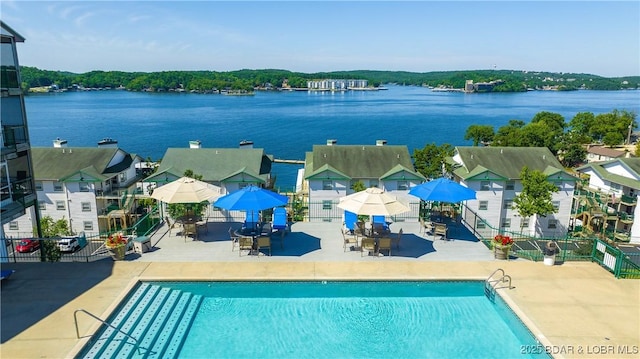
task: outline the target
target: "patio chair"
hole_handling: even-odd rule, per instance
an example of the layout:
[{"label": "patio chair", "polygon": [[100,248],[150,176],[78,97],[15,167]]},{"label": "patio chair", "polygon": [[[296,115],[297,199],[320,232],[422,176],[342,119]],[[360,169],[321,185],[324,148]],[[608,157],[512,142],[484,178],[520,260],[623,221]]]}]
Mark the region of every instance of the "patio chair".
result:
[{"label": "patio chair", "polygon": [[257,250],[259,254],[260,250],[261,249],[265,249],[265,248],[269,250],[269,254],[267,255],[271,256],[271,237],[269,236],[261,236],[257,238]]},{"label": "patio chair", "polygon": [[434,226],[433,234],[434,236],[434,240],[436,235],[440,235],[442,240],[447,240],[447,225],[443,223],[435,223]]},{"label": "patio chair", "polygon": [[178,223],[176,222],[172,222],[168,216],[166,216],[165,219],[165,221],[167,225],[169,233],[170,236],[171,234],[171,230],[177,226],[178,226]]},{"label": "patio chair", "polygon": [[399,244],[401,240],[403,233],[402,227],[398,232],[397,236],[393,237],[392,238],[392,243],[394,243],[396,247],[396,249],[399,249]]},{"label": "patio chair", "polygon": [[232,245],[232,252],[234,251],[235,247],[239,245],[239,236],[236,235],[233,230],[232,227],[229,227],[229,232],[230,238]]},{"label": "patio chair", "polygon": [[238,241],[239,255],[240,257],[241,255],[243,250],[248,250],[250,255],[253,250],[253,237],[249,236],[240,236]]},{"label": "patio chair", "polygon": [[387,251],[389,257],[390,255],[391,257],[391,251],[392,239],[388,237],[383,237],[378,240],[378,245],[377,252],[379,255],[380,251]]},{"label": "patio chair", "polygon": [[182,232],[186,242],[186,236],[192,236],[196,241],[197,239],[197,232],[196,223],[185,223],[183,226],[183,232]]},{"label": "patio chair", "polygon": [[365,256],[364,255],[365,250],[368,254],[370,252],[374,252],[375,255],[376,253],[376,249],[375,240],[372,238],[367,237],[363,237],[361,241],[361,247],[360,245],[361,251],[361,256]]},{"label": "patio chair", "polygon": [[343,238],[343,248],[345,253],[348,245],[353,244],[357,247],[358,241],[356,235],[351,233],[347,230],[341,230],[341,231]]}]

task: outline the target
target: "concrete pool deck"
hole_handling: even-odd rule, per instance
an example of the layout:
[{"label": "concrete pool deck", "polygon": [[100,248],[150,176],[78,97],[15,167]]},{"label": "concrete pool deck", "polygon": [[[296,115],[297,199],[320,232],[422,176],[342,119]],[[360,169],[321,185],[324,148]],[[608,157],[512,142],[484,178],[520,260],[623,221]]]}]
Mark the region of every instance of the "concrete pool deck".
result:
[{"label": "concrete pool deck", "polygon": [[[505,261],[493,259],[490,252],[481,243],[465,240],[446,242],[421,235],[416,224],[402,224],[405,235],[397,256],[381,257],[361,256],[359,251],[344,252],[337,225],[309,223],[295,227],[285,242],[285,249],[274,249],[272,257],[239,255],[232,251],[227,232],[226,237],[213,227],[197,241],[185,241],[173,233],[169,236],[162,228],[151,238],[156,250],[142,255],[129,255],[126,261],[103,260],[90,263],[2,263],[2,269],[15,269],[16,273],[1,284],[1,330],[0,358],[59,358],[71,356],[80,341],[76,337],[73,312],[81,308],[104,318],[135,281],[159,279],[177,280],[395,280],[486,279],[496,268],[503,268],[512,278],[514,288],[497,290],[519,314],[524,313],[524,320],[543,343],[551,345],[556,357],[637,357],[640,344],[640,280],[618,280],[594,262],[569,262],[553,266],[522,260]],[[80,314],[78,319],[80,336],[87,337],[98,324],[93,318]],[[297,250],[295,238],[304,246],[304,250]]]}]

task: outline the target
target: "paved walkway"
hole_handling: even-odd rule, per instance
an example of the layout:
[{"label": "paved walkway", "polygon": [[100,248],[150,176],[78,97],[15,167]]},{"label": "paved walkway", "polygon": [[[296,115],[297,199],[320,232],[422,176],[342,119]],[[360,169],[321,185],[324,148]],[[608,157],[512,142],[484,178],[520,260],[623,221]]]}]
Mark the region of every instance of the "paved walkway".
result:
[{"label": "paved walkway", "polygon": [[[237,251],[232,252],[226,226],[210,224],[209,229],[198,241],[186,240],[163,227],[152,238],[155,250],[141,255],[129,254],[125,261],[103,260],[91,263],[30,263],[2,264],[2,269],[17,269],[16,273],[1,285],[1,335],[0,358],[57,358],[68,357],[78,350],[82,342],[76,338],[73,311],[82,308],[105,318],[131,286],[140,279],[199,280],[263,280],[267,279],[310,280],[354,279],[415,280],[446,279],[484,279],[498,268],[503,268],[512,277],[515,288],[498,291],[529,326],[540,341],[556,352],[565,351],[559,357],[588,357],[599,358],[622,357],[637,358],[640,344],[640,280],[618,280],[594,263],[572,262],[551,266],[524,260],[500,261],[492,259],[490,251],[461,231],[456,241],[442,241],[421,235],[417,224],[401,224],[405,233],[398,252],[389,257],[361,257],[359,250],[344,252],[338,225],[323,223],[301,223],[294,225],[285,242],[284,249],[274,248],[273,256],[239,256]],[[79,315],[80,335],[86,337],[98,326],[90,317]],[[624,349],[637,354],[622,354]]]}]

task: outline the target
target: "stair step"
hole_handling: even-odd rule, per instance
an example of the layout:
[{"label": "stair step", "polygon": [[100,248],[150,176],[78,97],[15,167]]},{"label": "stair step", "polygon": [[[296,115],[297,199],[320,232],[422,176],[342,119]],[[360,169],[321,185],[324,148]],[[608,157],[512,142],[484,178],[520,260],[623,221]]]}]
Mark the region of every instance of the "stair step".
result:
[{"label": "stair step", "polygon": [[[158,294],[168,295],[168,291],[162,292],[160,287],[153,285],[139,301],[137,306],[133,307],[126,319],[118,328],[125,333],[130,333],[135,325],[144,313],[147,305],[156,299]],[[134,343],[134,341],[123,334],[121,332],[115,331],[106,347],[105,346],[99,356],[102,357],[113,358],[116,354],[123,343],[128,342]]]},{"label": "stair step", "polygon": [[162,358],[177,358],[180,350],[184,342],[185,337],[203,300],[202,295],[192,295],[191,299],[188,304],[169,343],[166,349],[162,354]]},{"label": "stair step", "polygon": [[[118,328],[129,315],[131,311],[135,308],[143,297],[153,288],[158,288],[157,286],[153,286],[148,283],[141,283],[137,289],[129,298],[123,307],[118,312],[115,317],[108,323]],[[110,342],[111,338],[117,331],[110,327],[103,325],[104,330],[101,335],[97,338],[95,340],[89,351],[82,358],[99,358],[102,351],[106,345]]]},{"label": "stair step", "polygon": [[164,352],[182,318],[185,311],[190,301],[192,293],[182,292],[174,308],[168,317],[163,328],[156,339],[151,352],[145,357],[152,358],[164,358],[163,352]]},{"label": "stair step", "polygon": [[[144,314],[130,331],[127,331],[132,337],[137,339],[137,343],[132,341],[133,340],[125,341],[117,353],[116,358],[129,358],[134,350],[141,347],[142,340],[148,331],[152,331],[156,332],[162,328],[164,324],[164,318],[157,318],[164,311],[173,306],[176,296],[174,291],[168,288],[162,288],[155,299],[148,304],[144,312]],[[145,351],[149,350],[151,346],[144,346]]]}]

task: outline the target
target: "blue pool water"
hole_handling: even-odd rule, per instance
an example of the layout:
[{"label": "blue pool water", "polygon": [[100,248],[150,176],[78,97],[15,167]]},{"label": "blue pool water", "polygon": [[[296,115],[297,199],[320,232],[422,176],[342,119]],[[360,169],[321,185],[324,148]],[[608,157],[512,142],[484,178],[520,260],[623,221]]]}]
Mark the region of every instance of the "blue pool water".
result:
[{"label": "blue pool water", "polygon": [[[427,358],[527,358],[532,356],[520,354],[536,345],[536,339],[498,296],[494,304],[484,296],[482,281],[438,281],[434,282],[149,282],[166,290],[188,293],[202,299],[182,341],[172,349],[178,358]],[[160,357],[169,357],[166,352]]]}]

